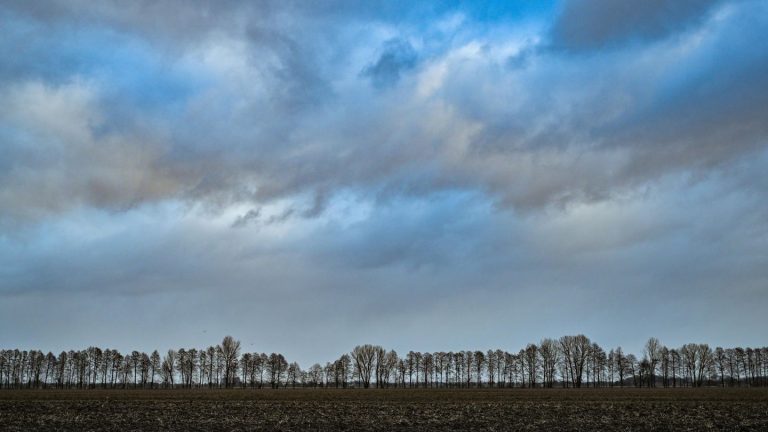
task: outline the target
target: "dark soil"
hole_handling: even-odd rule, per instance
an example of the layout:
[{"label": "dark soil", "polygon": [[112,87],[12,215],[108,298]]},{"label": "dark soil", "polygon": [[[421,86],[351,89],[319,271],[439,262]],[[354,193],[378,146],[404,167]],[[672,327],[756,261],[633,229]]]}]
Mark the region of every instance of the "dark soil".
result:
[{"label": "dark soil", "polygon": [[404,389],[372,390],[292,389],[270,390],[88,390],[84,391],[30,390],[0,390],[0,430],[22,431],[45,430],[90,431],[158,431],[162,430],[227,431],[263,430],[268,431],[350,431],[367,430],[390,431],[409,430],[426,431],[469,430],[504,431],[572,431],[595,430],[620,431],[655,431],[664,430],[687,431],[768,431],[768,389],[737,388],[675,389],[508,389],[456,390]]}]

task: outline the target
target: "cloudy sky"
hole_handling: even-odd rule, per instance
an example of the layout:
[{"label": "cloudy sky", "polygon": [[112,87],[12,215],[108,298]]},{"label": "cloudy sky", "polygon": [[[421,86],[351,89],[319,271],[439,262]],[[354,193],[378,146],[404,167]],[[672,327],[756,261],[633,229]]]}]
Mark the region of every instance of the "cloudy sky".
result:
[{"label": "cloudy sky", "polygon": [[0,346],[56,350],[100,345],[124,350],[206,346],[231,333],[250,351],[280,351],[305,365],[330,360],[359,343],[376,343],[403,350],[514,349],[544,338],[583,332],[603,345],[637,351],[650,335],[668,344],[764,345],[768,334],[768,5],[767,1],[601,0],[519,1],[493,3],[382,1],[10,1],[0,9]]}]

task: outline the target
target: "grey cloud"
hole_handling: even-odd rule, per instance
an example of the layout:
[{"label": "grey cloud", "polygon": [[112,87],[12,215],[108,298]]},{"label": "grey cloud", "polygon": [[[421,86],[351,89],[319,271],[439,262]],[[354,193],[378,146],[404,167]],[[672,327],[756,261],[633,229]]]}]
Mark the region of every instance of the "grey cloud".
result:
[{"label": "grey cloud", "polygon": [[514,55],[510,56],[507,60],[507,65],[512,69],[523,69],[527,67],[532,57],[537,54],[537,48],[529,44],[519,52]]},{"label": "grey cloud", "polygon": [[289,208],[282,213],[278,215],[270,217],[270,218],[267,223],[270,224],[275,223],[279,223],[283,222],[287,220],[292,216],[294,215],[295,211],[293,208]]},{"label": "grey cloud", "polygon": [[[615,148],[625,142],[634,143],[635,155],[626,168],[628,175],[653,172],[659,173],[674,167],[689,167],[696,171],[706,171],[714,167],[720,167],[744,155],[753,156],[766,148],[768,132],[768,113],[759,107],[768,105],[768,78],[760,71],[768,68],[768,53],[750,48],[763,37],[757,33],[744,32],[735,26],[724,29],[724,37],[716,41],[696,66],[697,72],[691,79],[671,85],[668,94],[658,95],[663,99],[620,119],[605,130],[606,146]],[[746,8],[739,17],[740,25],[749,27],[765,25],[764,19],[752,17]]]},{"label": "grey cloud", "polygon": [[644,1],[606,0],[567,0],[552,29],[552,42],[555,47],[571,50],[588,50],[612,47],[628,41],[654,39],[680,32],[703,20],[714,5],[721,3],[721,0],[648,0]]},{"label": "grey cloud", "polygon": [[370,79],[373,86],[379,88],[385,88],[396,84],[400,79],[401,74],[406,71],[415,67],[417,62],[418,57],[416,52],[407,40],[399,39],[390,39],[384,43],[381,54],[377,61],[365,67],[361,73],[361,75]]},{"label": "grey cloud", "polygon": [[325,36],[334,31],[334,25],[343,25],[355,22],[377,22],[400,23],[417,20],[426,16],[439,14],[443,9],[427,4],[394,2],[381,0],[362,2],[351,0],[331,0],[320,2],[308,2],[292,0],[262,0],[258,1],[238,0],[167,0],[163,1],[139,0],[127,3],[119,0],[106,0],[95,3],[84,0],[46,0],[38,2],[30,2],[22,0],[9,0],[3,4],[8,12],[41,21],[47,25],[80,26],[96,26],[139,35],[162,43],[163,47],[172,49],[177,45],[188,45],[205,39],[213,33],[236,35],[243,34],[256,27],[266,30],[290,29],[295,33],[309,32],[316,36]]},{"label": "grey cloud", "polygon": [[265,52],[274,54],[277,59],[277,63],[268,67],[269,76],[275,81],[270,84],[270,106],[290,114],[308,107],[324,103],[333,97],[332,90],[322,73],[324,67],[319,64],[313,45],[310,41],[306,40],[299,41],[295,40],[283,30],[267,29],[256,26],[248,26],[246,34],[252,45],[251,62],[257,66],[264,61]]},{"label": "grey cloud", "polygon": [[[233,22],[228,38],[205,40],[225,55],[224,78],[189,98],[181,112],[166,117],[102,98],[99,87],[83,82],[50,85],[8,81],[4,92],[14,94],[39,85],[39,101],[20,96],[1,113],[8,137],[8,167],[0,184],[0,207],[5,217],[21,218],[88,206],[120,210],[145,203],[177,198],[221,209],[235,202],[257,204],[311,193],[315,201],[295,214],[313,218],[323,213],[328,200],[341,190],[383,199],[458,189],[484,192],[499,204],[522,211],[611,199],[671,175],[721,168],[764,149],[766,87],[762,72],[766,66],[765,53],[753,49],[763,38],[765,6],[757,2],[738,4],[723,19],[702,21],[709,29],[704,35],[636,46],[624,51],[581,57],[523,47],[526,67],[509,68],[509,57],[493,58],[493,49],[503,41],[481,40],[484,47],[464,59],[461,45],[424,60],[406,76],[401,72],[416,60],[404,39],[384,42],[382,54],[366,70],[373,82],[386,83],[399,77],[399,85],[379,93],[357,80],[360,69],[330,59],[344,58],[341,45],[364,51],[345,32],[318,32],[332,15],[301,19],[299,24],[282,25],[285,9],[274,5],[269,18],[243,23],[221,11],[223,22]],[[60,111],[43,114],[25,111],[23,105],[51,105],[44,97],[59,101]],[[171,58],[191,55],[185,44],[166,51]],[[54,118],[70,118],[67,133],[52,141],[64,126]],[[81,101],[72,89],[85,89],[90,95]],[[213,18],[198,25],[218,26]],[[64,157],[52,160],[52,151]]]},{"label": "grey cloud", "polygon": [[[179,218],[143,209],[89,221],[88,237],[66,228],[81,225],[82,215],[60,224],[30,231],[5,239],[0,251],[0,272],[12,268],[0,281],[0,322],[13,323],[19,331],[0,335],[2,345],[30,344],[55,349],[73,344],[125,344],[132,349],[199,345],[202,330],[216,334],[232,332],[263,350],[281,351],[302,362],[315,362],[345,351],[359,338],[375,338],[400,351],[428,346],[446,350],[458,343],[518,347],[546,336],[558,336],[577,325],[605,345],[644,343],[645,333],[631,340],[637,323],[621,318],[638,312],[637,293],[662,298],[660,313],[645,331],[671,338],[709,338],[760,337],[738,331],[744,325],[762,325],[766,299],[761,294],[768,276],[764,253],[767,223],[760,214],[764,201],[741,191],[724,193],[723,176],[691,188],[683,182],[668,181],[646,200],[590,206],[547,217],[519,218],[509,212],[491,212],[485,199],[447,196],[402,201],[364,218],[351,228],[327,222],[308,230],[307,220],[294,220],[301,235],[274,242],[271,235],[219,226],[194,213]],[[544,322],[536,334],[509,331],[533,319]],[[586,319],[568,311],[591,307],[597,312]],[[137,309],[145,312],[130,327],[124,324]],[[49,331],[64,318],[67,334]],[[427,326],[435,330],[428,333],[406,331]],[[166,319],[168,307],[178,311],[171,321]],[[718,321],[701,321],[717,310]],[[90,331],[86,324],[100,322],[99,330]],[[752,161],[749,167],[758,169],[764,161]],[[279,335],[263,329],[280,327]]]},{"label": "grey cloud", "polygon": [[231,226],[234,228],[242,228],[253,222],[257,221],[259,218],[261,213],[260,209],[252,209],[244,214],[237,217]]},{"label": "grey cloud", "polygon": [[[685,2],[675,17],[691,24],[672,38],[655,23],[588,44],[593,47],[633,40],[624,50],[600,50],[586,56],[524,48],[515,60],[508,49],[518,43],[492,31],[449,42],[404,74],[398,59],[371,53],[393,34],[409,34],[397,6],[351,2],[352,12],[336,13],[325,3],[260,3],[102,2],[61,2],[5,2],[16,13],[59,27],[104,27],[145,42],[170,64],[189,62],[210,70],[212,83],[185,97],[177,110],[149,112],[108,92],[109,84],[69,69],[56,76],[26,72],[22,63],[2,71],[0,123],[0,220],[35,220],[0,232],[0,324],[19,331],[0,333],[0,345],[64,349],[79,344],[112,344],[117,337],[127,350],[199,345],[202,329],[209,335],[234,334],[259,350],[281,351],[302,362],[331,359],[356,343],[374,340],[397,349],[445,349],[467,341],[486,347],[512,347],[579,329],[606,345],[637,344],[654,333],[675,340],[751,344],[755,334],[737,330],[765,326],[768,222],[765,211],[768,177],[766,56],[763,44],[767,16],[765,2],[737,3],[715,21]],[[663,298],[658,315],[641,335],[626,317],[639,314],[637,295]],[[397,84],[379,92],[359,77],[362,69],[379,65],[382,78],[399,77]],[[378,38],[362,24],[387,18],[398,23]],[[534,319],[542,323],[536,334],[511,332]],[[355,200],[348,214],[338,208],[345,195]],[[572,310],[595,310],[587,319]],[[230,229],[257,222],[259,229]],[[66,321],[66,332],[50,332]]]},{"label": "grey cloud", "polygon": [[163,146],[152,126],[138,127],[126,133],[98,133],[93,130],[101,122],[98,104],[94,102],[92,90],[85,85],[73,84],[57,88],[35,83],[2,90],[5,105],[0,109],[0,123],[5,129],[5,148],[8,166],[0,175],[0,219],[30,217],[34,219],[49,212],[55,213],[83,204],[114,210],[123,210],[144,202],[163,198],[177,192],[184,181],[172,168],[162,162]]},{"label": "grey cloud", "polygon": [[426,197],[427,206],[413,208],[413,199],[395,199],[378,205],[376,213],[365,220],[346,227],[340,234],[333,226],[319,234],[320,240],[316,243],[322,248],[314,252],[319,260],[334,266],[370,269],[403,266],[410,269],[424,268],[437,271],[442,268],[463,264],[476,254],[478,245],[488,240],[486,229],[483,225],[487,216],[481,197],[456,191]]},{"label": "grey cloud", "polygon": [[[691,45],[689,41],[671,42],[600,56],[564,61],[556,55],[541,53],[536,63],[539,73],[551,74],[553,67],[562,71],[536,87],[535,72],[523,72],[533,90],[515,93],[527,103],[524,109],[510,112],[508,118],[490,116],[486,126],[473,143],[474,153],[466,162],[486,168],[482,181],[518,209],[546,204],[604,200],[657,181],[664,176],[685,173],[698,174],[725,167],[746,157],[752,157],[765,149],[768,119],[763,108],[768,97],[763,71],[768,65],[768,59],[762,51],[751,49],[763,36],[757,29],[764,26],[764,14],[754,12],[765,8],[754,3],[730,13],[729,20],[714,22],[704,38],[689,35],[700,44],[688,52],[675,51],[674,47]],[[463,105],[482,112],[483,95]],[[658,63],[669,65],[668,73],[657,75]],[[507,161],[507,169],[495,166],[500,156]],[[529,158],[530,165],[517,163],[522,158]],[[553,115],[543,115],[548,109]]]}]

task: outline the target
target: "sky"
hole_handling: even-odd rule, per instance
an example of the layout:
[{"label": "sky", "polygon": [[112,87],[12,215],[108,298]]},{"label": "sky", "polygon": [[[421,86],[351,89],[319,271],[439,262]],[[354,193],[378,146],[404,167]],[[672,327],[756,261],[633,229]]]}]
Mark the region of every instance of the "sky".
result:
[{"label": "sky", "polygon": [[602,345],[638,353],[651,335],[672,347],[693,341],[725,346],[763,346],[768,338],[768,38],[768,2],[757,0],[588,0],[483,2],[337,1],[5,1],[0,5],[0,327],[0,347],[58,351],[92,346],[145,350],[209,346],[231,333],[247,351],[281,352],[305,366],[334,359],[359,343],[376,343],[399,352],[502,349],[516,351],[543,338],[583,333]]}]

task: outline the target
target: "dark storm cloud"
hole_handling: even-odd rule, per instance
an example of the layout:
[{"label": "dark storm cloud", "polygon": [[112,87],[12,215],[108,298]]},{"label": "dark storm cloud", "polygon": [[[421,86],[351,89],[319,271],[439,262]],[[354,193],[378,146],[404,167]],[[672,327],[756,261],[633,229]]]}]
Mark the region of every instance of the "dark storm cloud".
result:
[{"label": "dark storm cloud", "polygon": [[553,43],[555,47],[579,51],[614,47],[625,42],[632,41],[642,42],[659,38],[684,31],[693,26],[701,23],[716,4],[722,0],[658,0],[636,1],[592,0],[568,0],[564,2],[562,11],[555,22],[552,31]]}]

